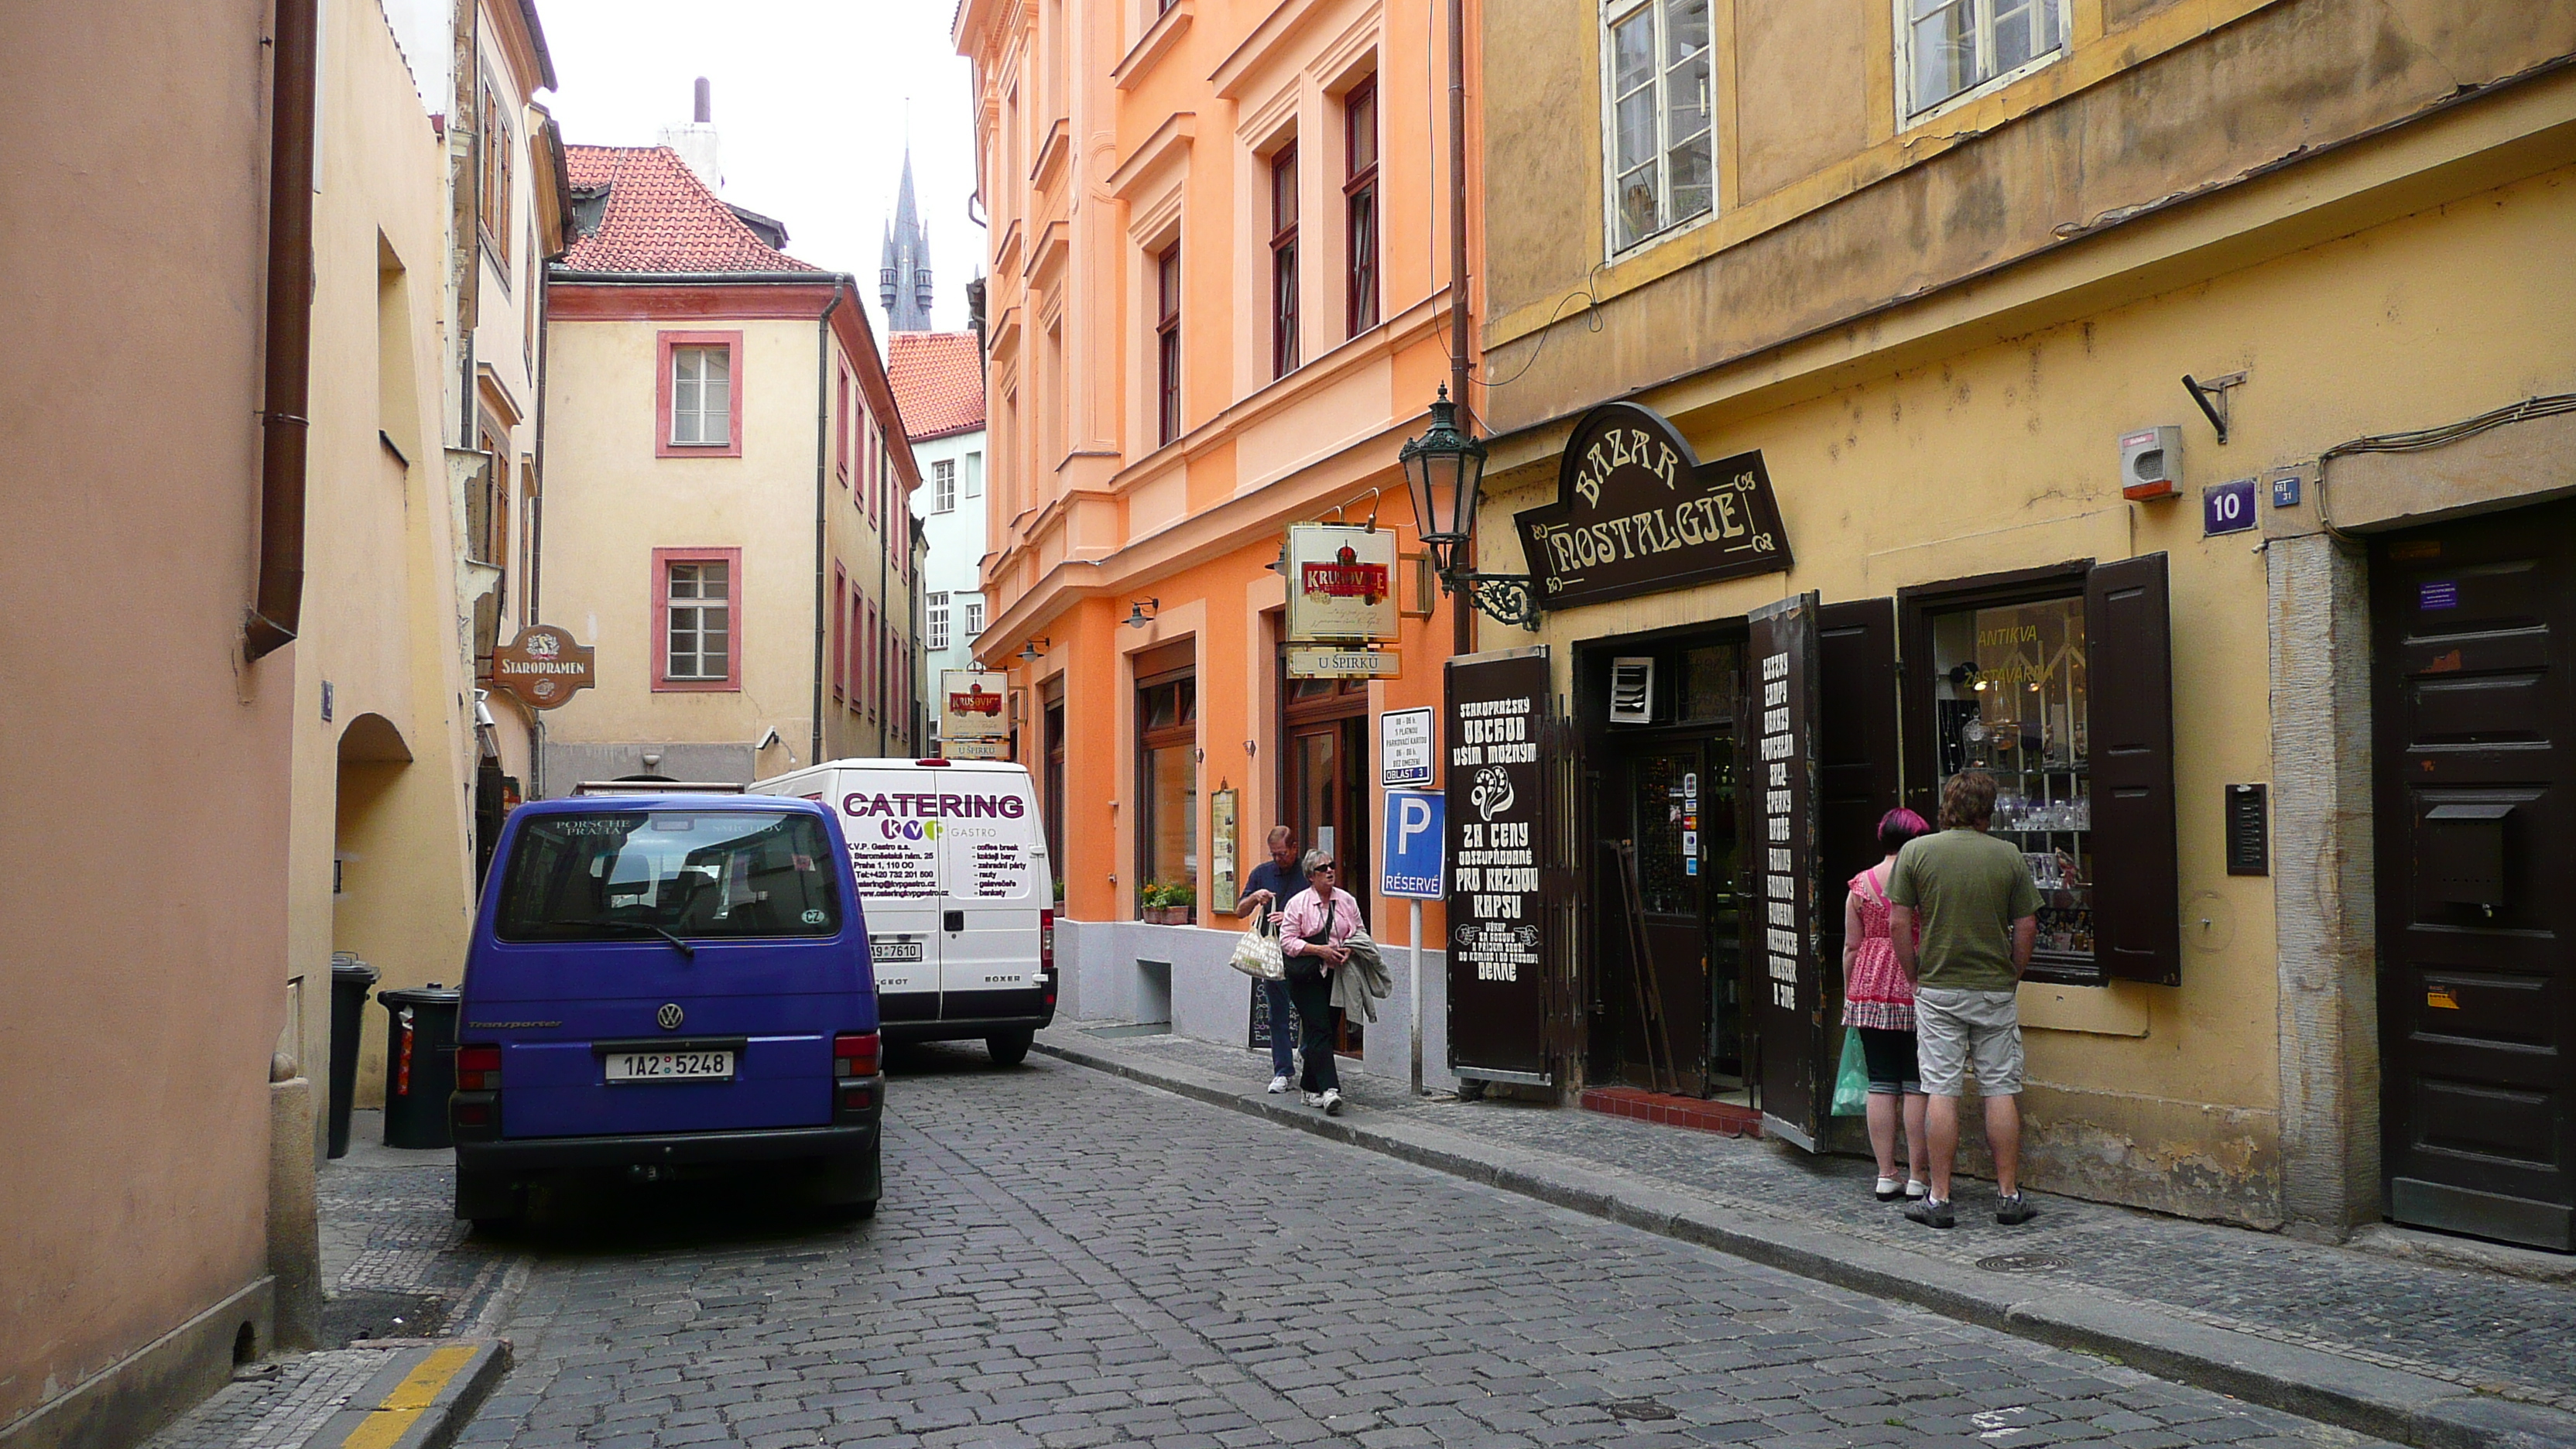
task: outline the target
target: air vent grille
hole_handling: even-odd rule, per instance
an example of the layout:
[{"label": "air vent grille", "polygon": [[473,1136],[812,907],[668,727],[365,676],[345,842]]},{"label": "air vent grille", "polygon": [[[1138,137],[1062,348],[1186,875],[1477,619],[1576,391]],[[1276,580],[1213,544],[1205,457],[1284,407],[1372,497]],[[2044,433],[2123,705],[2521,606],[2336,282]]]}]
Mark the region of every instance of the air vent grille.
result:
[{"label": "air vent grille", "polygon": [[1653,721],[1654,674],[1655,662],[1651,657],[1622,657],[1612,659],[1609,719],[1614,724],[1645,724]]}]

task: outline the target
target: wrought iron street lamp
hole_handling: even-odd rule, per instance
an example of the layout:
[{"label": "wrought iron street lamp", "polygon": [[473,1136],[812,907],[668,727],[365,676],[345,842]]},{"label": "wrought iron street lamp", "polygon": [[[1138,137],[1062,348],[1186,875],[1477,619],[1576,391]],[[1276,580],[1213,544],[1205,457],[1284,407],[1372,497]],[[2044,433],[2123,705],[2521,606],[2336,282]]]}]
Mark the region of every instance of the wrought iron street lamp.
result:
[{"label": "wrought iron street lamp", "polygon": [[1457,426],[1456,407],[1444,385],[1430,409],[1431,421],[1425,433],[1404,443],[1399,455],[1413,501],[1418,530],[1445,593],[1461,593],[1495,621],[1535,630],[1539,619],[1530,576],[1478,573],[1471,568],[1473,531],[1487,451],[1483,444]]}]

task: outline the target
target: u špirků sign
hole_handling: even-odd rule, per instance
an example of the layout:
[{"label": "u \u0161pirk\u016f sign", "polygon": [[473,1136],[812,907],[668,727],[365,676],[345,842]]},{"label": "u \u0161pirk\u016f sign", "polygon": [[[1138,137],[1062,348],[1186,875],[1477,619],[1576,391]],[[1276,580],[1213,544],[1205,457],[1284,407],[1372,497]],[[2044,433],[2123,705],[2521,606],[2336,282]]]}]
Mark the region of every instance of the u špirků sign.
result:
[{"label": "u \u0161pirk\u016f sign", "polygon": [[1580,419],[1562,455],[1558,500],[1515,516],[1541,608],[1553,609],[1602,602],[1741,576],[1788,570],[1793,560],[1761,453],[1753,450],[1704,465],[1668,420],[1644,406],[1624,402],[1599,405]]},{"label": "u \u0161pirk\u016f sign", "polygon": [[537,624],[524,627],[509,643],[496,649],[491,659],[491,678],[495,687],[507,691],[535,710],[563,706],[576,691],[595,686],[594,649],[577,644],[568,632],[555,626]]}]

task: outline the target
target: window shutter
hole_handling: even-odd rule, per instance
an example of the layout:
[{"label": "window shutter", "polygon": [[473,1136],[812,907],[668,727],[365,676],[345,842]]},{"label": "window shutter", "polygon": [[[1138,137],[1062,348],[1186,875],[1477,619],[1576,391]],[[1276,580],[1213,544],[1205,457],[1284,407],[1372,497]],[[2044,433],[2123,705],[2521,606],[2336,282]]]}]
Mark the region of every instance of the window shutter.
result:
[{"label": "window shutter", "polygon": [[2179,985],[2179,891],[2173,749],[2169,590],[2165,553],[2095,566],[2086,585],[2094,863],[2094,918],[2097,961],[2108,977]]},{"label": "window shutter", "polygon": [[[1820,869],[1816,917],[1822,961],[1840,960],[1844,883],[1882,858],[1875,838],[1879,818],[1900,803],[1897,659],[1894,599],[1882,597],[1826,604],[1818,614],[1817,828]],[[1829,969],[1823,973],[1827,990],[1839,995],[1839,972]]]}]

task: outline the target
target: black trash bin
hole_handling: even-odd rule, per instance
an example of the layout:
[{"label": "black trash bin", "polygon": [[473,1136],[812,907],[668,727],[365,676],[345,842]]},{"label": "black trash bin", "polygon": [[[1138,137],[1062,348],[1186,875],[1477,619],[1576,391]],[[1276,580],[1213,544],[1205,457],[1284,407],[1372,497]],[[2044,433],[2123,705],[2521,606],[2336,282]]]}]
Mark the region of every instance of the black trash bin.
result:
[{"label": "black trash bin", "polygon": [[336,954],[333,961],[329,1069],[328,1156],[335,1159],[345,1156],[350,1144],[351,1114],[363,1024],[363,1008],[380,973],[352,955]]},{"label": "black trash bin", "polygon": [[431,1149],[452,1147],[447,1113],[454,1082],[454,1053],[461,992],[432,984],[428,987],[388,990],[377,994],[389,1013],[383,1145],[396,1148]]}]

